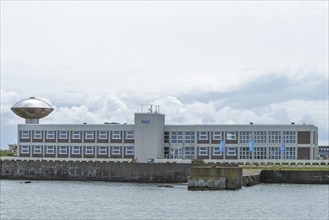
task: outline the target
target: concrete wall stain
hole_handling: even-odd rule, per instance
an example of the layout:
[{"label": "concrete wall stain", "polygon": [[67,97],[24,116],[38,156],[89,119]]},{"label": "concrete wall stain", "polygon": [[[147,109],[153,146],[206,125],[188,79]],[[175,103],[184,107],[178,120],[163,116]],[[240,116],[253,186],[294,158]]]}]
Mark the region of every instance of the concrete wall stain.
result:
[{"label": "concrete wall stain", "polygon": [[[82,162],[72,161],[18,161],[0,160],[0,175],[1,179],[58,180],[84,180],[107,181],[132,182],[170,183],[188,182],[189,171],[192,164],[164,163],[126,163],[91,161],[80,161]],[[259,183],[279,183],[314,184],[329,184],[329,170],[313,171],[315,170],[303,171],[271,170],[264,170],[258,175],[244,175],[242,181],[244,186],[254,185]]]}]

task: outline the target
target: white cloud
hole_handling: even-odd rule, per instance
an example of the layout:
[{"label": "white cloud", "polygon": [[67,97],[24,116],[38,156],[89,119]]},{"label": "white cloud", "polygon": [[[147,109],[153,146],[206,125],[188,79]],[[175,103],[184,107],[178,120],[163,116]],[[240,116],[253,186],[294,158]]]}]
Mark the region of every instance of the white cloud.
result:
[{"label": "white cloud", "polygon": [[151,103],[160,105],[160,111],[166,114],[167,123],[224,123],[237,124],[253,122],[258,123],[289,123],[293,121],[301,123],[313,123],[318,126],[322,143],[328,144],[328,91],[328,5],[324,2],[214,2],[105,2],[41,2],[7,1],[1,3],[1,145],[16,141],[15,124],[25,122],[11,113],[10,107],[21,99],[34,96],[44,99],[53,105],[56,110],[41,123],[76,123],[133,122],[133,114],[141,104]]}]

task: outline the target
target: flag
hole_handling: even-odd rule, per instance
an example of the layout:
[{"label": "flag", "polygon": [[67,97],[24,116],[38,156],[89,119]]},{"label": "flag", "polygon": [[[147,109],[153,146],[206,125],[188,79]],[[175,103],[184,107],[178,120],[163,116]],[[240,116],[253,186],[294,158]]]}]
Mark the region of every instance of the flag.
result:
[{"label": "flag", "polygon": [[254,150],[254,145],[253,140],[249,140],[248,143],[249,152],[253,152]]},{"label": "flag", "polygon": [[280,152],[283,153],[285,149],[285,145],[283,143],[280,147]]},{"label": "flag", "polygon": [[221,140],[219,146],[219,151],[221,154],[224,150],[224,140]]}]

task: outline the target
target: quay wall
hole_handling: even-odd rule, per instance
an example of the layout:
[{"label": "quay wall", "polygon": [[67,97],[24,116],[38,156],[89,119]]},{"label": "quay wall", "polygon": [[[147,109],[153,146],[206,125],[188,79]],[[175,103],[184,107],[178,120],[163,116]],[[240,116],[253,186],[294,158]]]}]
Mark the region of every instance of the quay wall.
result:
[{"label": "quay wall", "polygon": [[[133,182],[170,183],[188,182],[188,178],[191,164],[175,163],[135,163],[125,162],[103,161],[82,161],[38,160],[10,160],[0,158],[0,179],[7,179],[43,180],[83,180]],[[329,184],[329,167],[328,170],[301,170],[303,171],[295,170],[291,171],[287,170],[263,170],[258,174],[249,174],[244,171],[243,178],[243,186],[248,186],[260,183],[289,183],[312,184]]]},{"label": "quay wall", "polygon": [[139,163],[117,162],[83,161],[21,161],[13,161],[2,160],[0,162],[1,168],[0,177],[3,179],[16,179],[39,180],[82,180],[105,181],[136,182],[172,183],[187,182],[187,179],[190,165],[186,164],[164,163],[165,164],[149,163]]},{"label": "quay wall", "polygon": [[279,183],[300,184],[329,184],[329,169],[327,170],[318,170],[320,171],[314,170],[301,171],[295,170],[262,170],[260,177],[260,182],[265,183]]}]

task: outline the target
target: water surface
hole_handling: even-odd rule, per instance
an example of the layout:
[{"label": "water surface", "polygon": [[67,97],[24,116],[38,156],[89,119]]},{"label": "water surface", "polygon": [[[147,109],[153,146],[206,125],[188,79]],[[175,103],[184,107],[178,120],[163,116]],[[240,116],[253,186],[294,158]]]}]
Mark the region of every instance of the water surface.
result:
[{"label": "water surface", "polygon": [[162,188],[155,184],[126,183],[67,181],[33,181],[27,185],[23,181],[13,180],[0,180],[1,192],[1,219],[132,219],[318,219],[329,219],[328,208],[329,210],[329,185],[300,185],[278,184],[261,184],[256,186],[243,188],[236,191],[187,191],[187,184],[174,184],[172,188]]}]

